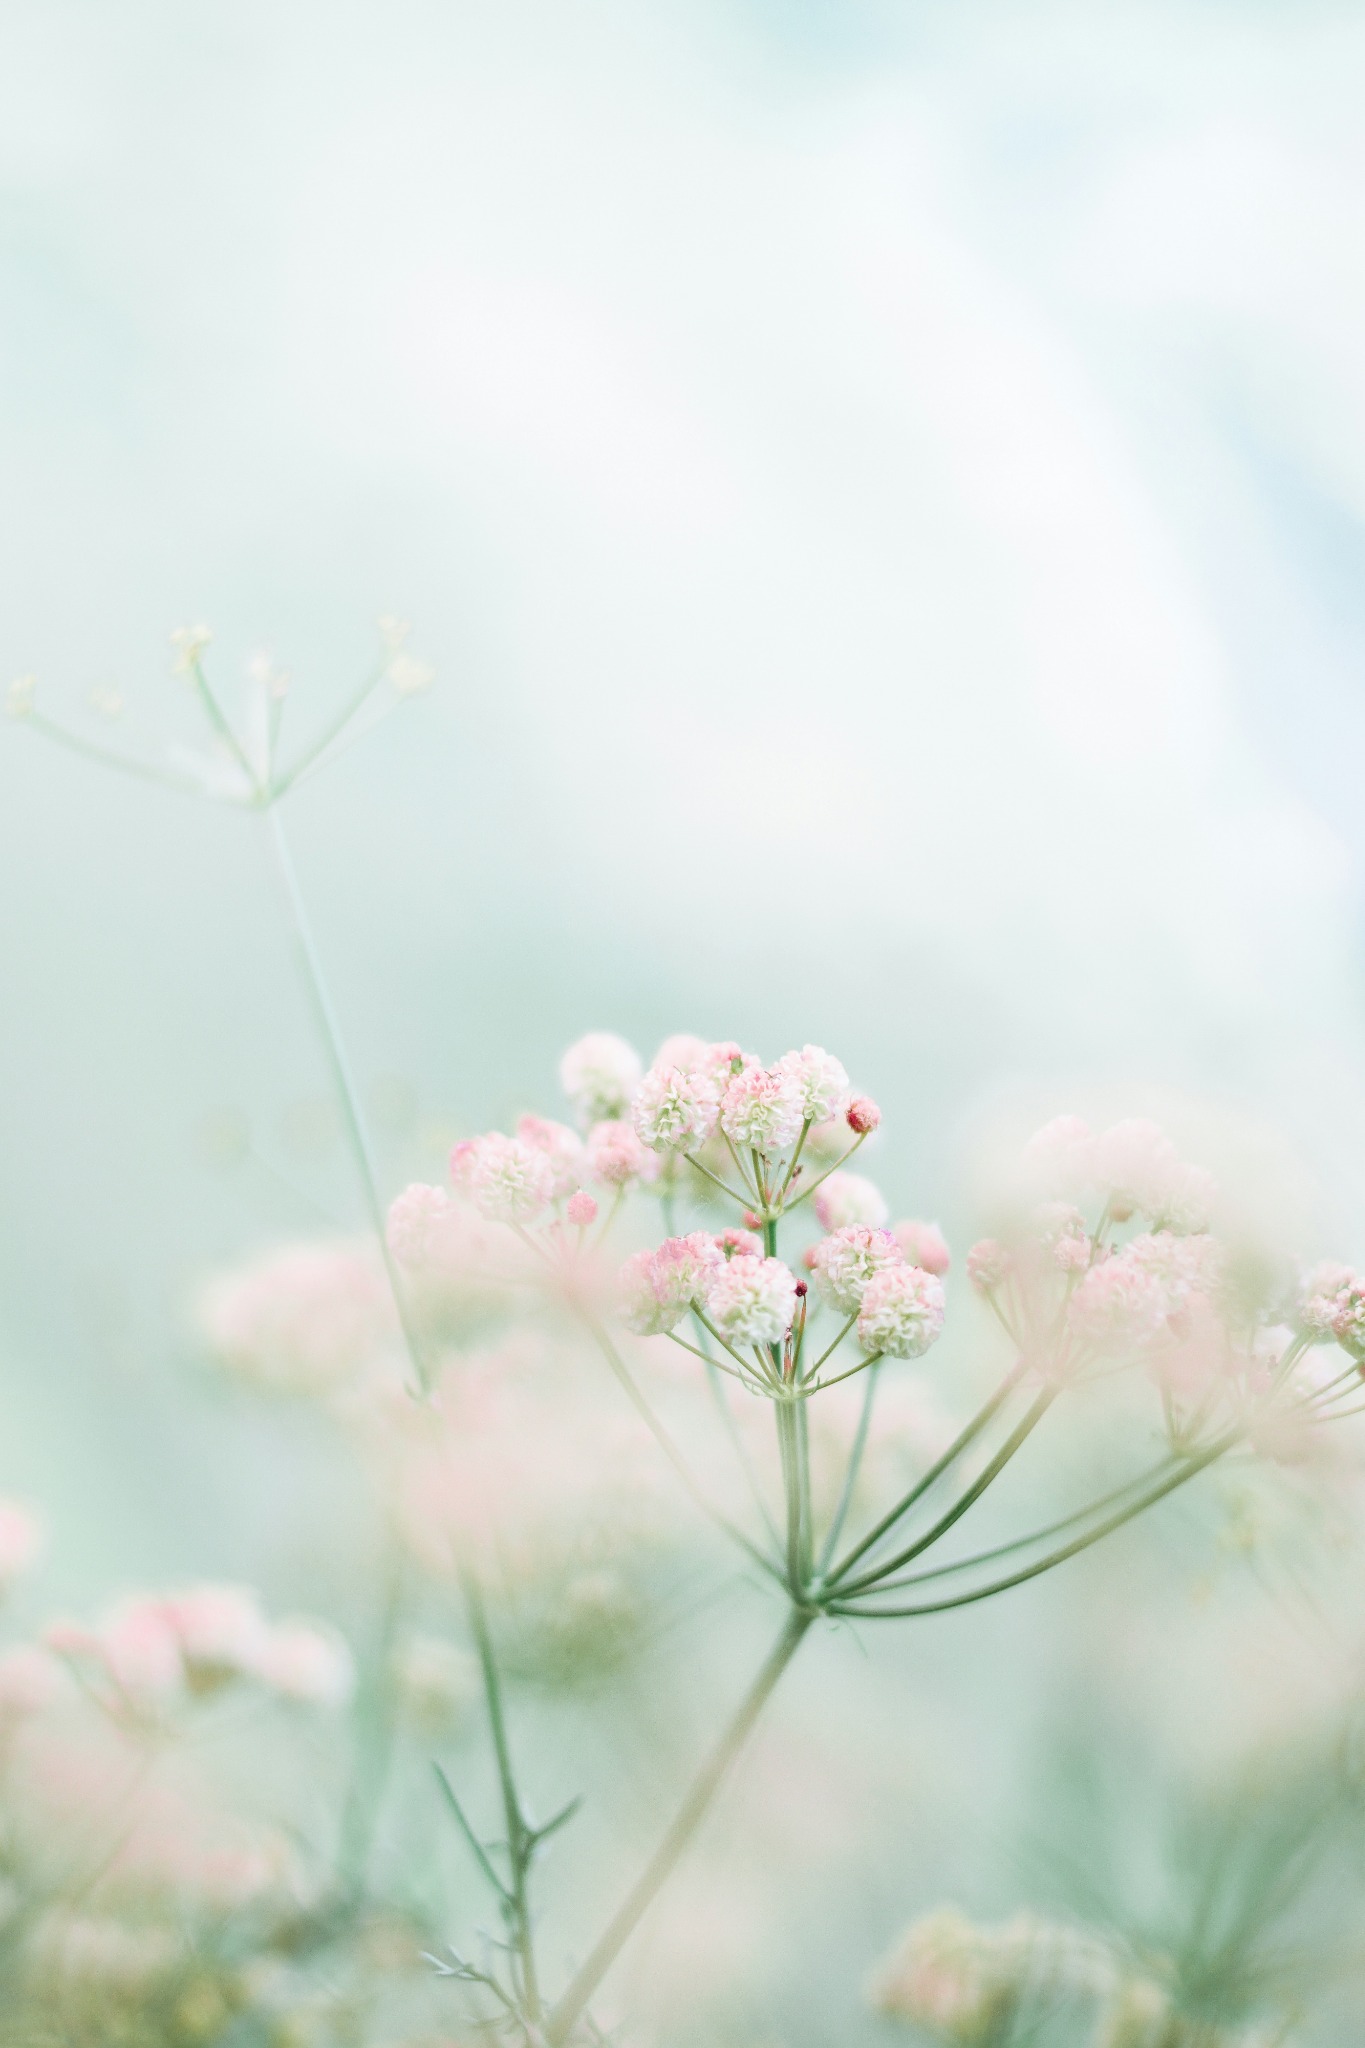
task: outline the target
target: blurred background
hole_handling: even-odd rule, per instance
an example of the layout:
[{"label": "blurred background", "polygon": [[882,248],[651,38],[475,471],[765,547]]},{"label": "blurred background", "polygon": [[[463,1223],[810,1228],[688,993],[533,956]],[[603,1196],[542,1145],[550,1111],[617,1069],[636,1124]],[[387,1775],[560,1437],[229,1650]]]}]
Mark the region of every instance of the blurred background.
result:
[{"label": "blurred background", "polygon": [[[1365,603],[1365,18],[1344,0],[951,6],[946,0],[695,0],[617,5],[2,0],[0,26],[0,659],[75,728],[159,744],[187,724],[168,634],[201,618],[214,629],[208,665],[230,702],[260,648],[291,675],[284,730],[302,745],[374,662],[377,614],[407,617],[437,685],[289,801],[286,819],[391,1191],[438,1166],[451,1136],[554,1103],[558,1052],[586,1028],[618,1029],[648,1052],[668,1030],[834,1049],[887,1111],[881,1178],[897,1211],[936,1216],[963,1249],[1004,1138],[1064,1109],[1165,1116],[1189,1151],[1247,1186],[1295,1252],[1365,1255],[1365,1022],[1361,985]],[[90,1605],[119,1583],[202,1575],[348,1588],[351,1553],[316,1517],[334,1482],[307,1429],[225,1409],[195,1365],[185,1305],[215,1265],[362,1216],[273,893],[260,822],[119,780],[13,727],[0,732],[1,1486],[41,1507],[53,1531],[38,1602]],[[1067,1600],[1052,1588],[916,1651],[877,1646],[885,1688],[844,1655],[852,1712],[895,1731],[922,1655],[959,1730],[958,1656],[997,1679],[950,1823],[956,1882],[1000,1912],[1029,1901],[1003,1867],[990,1769],[1017,1804],[1018,1700],[1062,1682]],[[818,1971],[809,1887],[796,1979],[771,1968],[740,2021],[752,2043],[858,2039],[860,1976],[898,1923],[940,1893],[888,1820]]]}]

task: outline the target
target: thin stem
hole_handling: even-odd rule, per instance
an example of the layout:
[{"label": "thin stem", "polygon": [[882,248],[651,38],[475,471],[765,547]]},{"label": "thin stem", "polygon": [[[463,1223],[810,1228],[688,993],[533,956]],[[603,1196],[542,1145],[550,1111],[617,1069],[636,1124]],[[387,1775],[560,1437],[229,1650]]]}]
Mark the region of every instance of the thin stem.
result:
[{"label": "thin stem", "polygon": [[798,1452],[791,1404],[785,1400],[775,1403],[775,1417],[782,1471],[786,1516],[786,1561],[788,1589],[794,1601],[800,1597],[802,1586],[801,1557],[801,1502]]},{"label": "thin stem", "polygon": [[858,1313],[856,1309],[849,1317],[832,1342],[809,1370],[805,1377],[812,1381],[828,1360],[839,1347],[858,1319]]},{"label": "thin stem", "polygon": [[705,1353],[700,1353],[706,1366],[709,1389],[746,1480],[755,1506],[775,1547],[779,1542],[777,1530],[759,1484],[757,1476],[717,1374],[721,1369],[719,1362]]},{"label": "thin stem", "polygon": [[723,1735],[690,1788],[656,1852],[605,1931],[549,2015],[543,2032],[547,2048],[563,2048],[581,2014],[683,1853],[778,1682],[812,1623],[813,1614],[794,1609],[777,1641]]},{"label": "thin stem", "polygon": [[761,1194],[756,1184],[751,1181],[749,1173],[745,1167],[735,1146],[722,1126],[721,1134],[739,1175],[741,1182],[747,1191],[745,1206],[763,1207]]},{"label": "thin stem", "polygon": [[808,1412],[803,1402],[794,1406],[793,1413],[801,1510],[800,1528],[801,1578],[802,1587],[808,1586],[812,1569],[814,1536],[809,1447]]},{"label": "thin stem", "polygon": [[362,1114],[333,1005],[330,998],[277,807],[273,805],[264,813],[282,896],[291,921],[295,948],[321,1039],[365,1203],[378,1244],[419,1391],[424,1394],[430,1391],[430,1377],[419,1338],[411,1319],[403,1283],[388,1242],[384,1212],[380,1200]]},{"label": "thin stem", "polygon": [[1185,1463],[1167,1456],[1151,1469],[1053,1523],[1034,1530],[1028,1534],[950,1563],[898,1578],[878,1581],[877,1592],[881,1593],[914,1586],[956,1574],[1028,1548],[1088,1520],[1125,1496],[1149,1485],[1168,1471],[1173,1462]]},{"label": "thin stem", "polygon": [[809,1118],[803,1121],[802,1129],[784,1178],[777,1192],[777,1204],[783,1204],[786,1192],[791,1183],[799,1162],[808,1135],[811,1128],[811,1122]]},{"label": "thin stem", "polygon": [[396,1718],[392,1669],[393,1653],[403,1614],[406,1576],[404,1552],[392,1538],[372,1663],[356,1705],[358,1726],[355,1769],[341,1824],[338,1870],[343,1891],[356,1897],[364,1891],[367,1866],[382,1808],[384,1791],[392,1761]]},{"label": "thin stem", "polygon": [[479,1583],[471,1571],[462,1572],[462,1586],[479,1657],[501,1788],[512,1882],[504,1894],[507,1921],[520,1969],[522,1995],[529,2020],[539,2022],[541,2011],[527,1885],[527,1878],[535,1839],[525,1820],[517,1792],[502,1702],[501,1689]]},{"label": "thin stem", "polygon": [[675,1330],[665,1333],[671,1341],[704,1363],[714,1371],[722,1371],[747,1388],[755,1389],[756,1383],[750,1378],[745,1378],[741,1372],[709,1355],[703,1350],[678,1336]]},{"label": "thin stem", "polygon": [[219,800],[238,801],[217,797],[207,784],[167,769],[148,764],[84,738],[38,712],[29,712],[22,721],[49,739],[81,757],[145,781],[149,781],[178,793]]},{"label": "thin stem", "polygon": [[864,1132],[858,1135],[849,1150],[802,1190],[785,1208],[788,1213],[809,1199],[818,1188],[831,1174],[846,1165],[861,1147],[868,1133]]},{"label": "thin stem", "polygon": [[583,1311],[584,1319],[618,1381],[658,1444],[695,1505],[769,1575],[781,1579],[776,1566],[726,1515],[712,1504],[699,1486],[678,1449],[635,1382],[604,1326],[588,1311]]},{"label": "thin stem", "polygon": [[749,1206],[750,1199],[748,1195],[737,1193],[692,1154],[686,1154],[687,1162],[730,1199],[742,1208]]},{"label": "thin stem", "polygon": [[194,658],[190,664],[190,672],[200,699],[212,725],[226,745],[246,777],[254,799],[258,800],[263,793],[257,772],[220,705],[204,673],[201,660]]},{"label": "thin stem", "polygon": [[838,1384],[865,1371],[875,1362],[879,1361],[883,1354],[879,1353],[863,1356],[856,1365],[843,1372],[828,1379],[808,1383],[801,1388],[799,1398],[804,1401],[824,1389]]},{"label": "thin stem", "polygon": [[863,1400],[860,1416],[835,1513],[820,1553],[817,1570],[821,1577],[827,1571],[840,1537],[852,1498],[868,1435],[878,1384],[880,1364],[879,1360],[873,1364]]},{"label": "thin stem", "polygon": [[932,1547],[979,1499],[1021,1447],[1058,1395],[1059,1387],[1053,1384],[1042,1389],[1020,1422],[982,1472],[930,1529],[894,1557],[872,1571],[843,1585],[845,1595],[855,1595]]},{"label": "thin stem", "polygon": [[947,1611],[975,1603],[1015,1587],[1054,1568],[1104,1538],[1184,1484],[1231,1448],[1238,1438],[1233,1435],[1188,1464],[1138,1502],[1105,1521],[1099,1527],[1030,1566],[985,1586],[944,1601],[889,1609],[881,1609],[832,1603],[828,1612],[868,1619],[886,1619],[916,1617]]},{"label": "thin stem", "polygon": [[366,681],[347,703],[342,712],[324,734],[292,768],[273,783],[272,794],[276,799],[286,793],[298,779],[317,762],[332,744],[336,741],[382,681],[387,669],[387,663]]},{"label": "thin stem", "polygon": [[837,1584],[858,1561],[879,1542],[957,1460],[1002,1408],[1028,1370],[1027,1360],[1021,1359],[950,1445],[901,1499],[847,1554],[833,1574],[830,1584]]}]

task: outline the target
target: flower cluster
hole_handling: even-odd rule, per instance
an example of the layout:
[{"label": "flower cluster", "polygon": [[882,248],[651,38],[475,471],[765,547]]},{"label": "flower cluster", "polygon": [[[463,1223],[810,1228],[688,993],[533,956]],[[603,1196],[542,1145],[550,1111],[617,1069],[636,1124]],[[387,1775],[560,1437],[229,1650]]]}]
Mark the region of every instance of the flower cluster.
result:
[{"label": "flower cluster", "polygon": [[166,1706],[185,1696],[204,1697],[239,1681],[256,1683],[284,1699],[322,1706],[340,1705],[350,1693],[353,1674],[350,1653],[336,1633],[303,1619],[269,1623],[254,1593],[240,1586],[202,1585],[181,1592],[124,1599],[93,1628],[69,1621],[54,1621],[44,1632],[44,1646],[88,1684],[104,1688],[113,1704],[145,1710]]}]

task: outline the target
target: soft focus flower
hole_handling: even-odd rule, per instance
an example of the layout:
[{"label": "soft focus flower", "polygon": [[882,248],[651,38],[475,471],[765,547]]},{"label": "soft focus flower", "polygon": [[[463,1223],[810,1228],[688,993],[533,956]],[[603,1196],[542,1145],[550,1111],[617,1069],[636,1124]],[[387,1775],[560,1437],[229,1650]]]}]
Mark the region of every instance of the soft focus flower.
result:
[{"label": "soft focus flower", "polygon": [[787,1266],[776,1258],[760,1258],[740,1254],[720,1263],[709,1279],[705,1299],[706,1315],[726,1339],[733,1343],[760,1345],[778,1343],[790,1328],[797,1300],[795,1277]]},{"label": "soft focus flower", "polygon": [[234,1677],[257,1673],[269,1642],[270,1631],[256,1595],[250,1588],[214,1584],[196,1586],[153,1603],[178,1646],[185,1679],[193,1691],[208,1691]]},{"label": "soft focus flower", "polygon": [[14,679],[7,688],[7,713],[16,720],[23,720],[31,715],[34,708],[37,683],[35,675],[27,674]]},{"label": "soft focus flower", "polygon": [[175,672],[188,675],[201,658],[212,638],[210,629],[202,624],[174,629],[169,637],[175,653]]},{"label": "soft focus flower", "polygon": [[427,1736],[443,1736],[462,1726],[472,1711],[481,1687],[477,1663],[469,1654],[445,1638],[419,1634],[406,1639],[395,1652],[391,1666],[394,1685],[404,1715]]},{"label": "soft focus flower", "polygon": [[845,1120],[849,1128],[858,1136],[865,1136],[876,1130],[882,1121],[880,1108],[872,1098],[864,1095],[856,1097],[848,1104],[845,1114]]},{"label": "soft focus flower", "polygon": [[451,1174],[456,1187],[468,1195],[480,1215],[489,1221],[514,1224],[531,1222],[551,1203],[556,1171],[549,1154],[539,1146],[494,1131],[455,1146],[451,1156]]},{"label": "soft focus flower", "polygon": [[892,1225],[892,1232],[908,1264],[919,1267],[941,1278],[948,1271],[951,1264],[950,1250],[939,1226],[935,1223],[906,1219]]},{"label": "soft focus flower", "polygon": [[799,1091],[802,1119],[813,1124],[822,1122],[833,1116],[847,1097],[849,1086],[848,1075],[840,1062],[822,1048],[808,1044],[799,1051],[788,1052],[777,1062],[778,1068],[795,1082]]},{"label": "soft focus flower", "polygon": [[856,1332],[864,1350],[906,1359],[921,1356],[938,1337],[943,1327],[945,1304],[942,1282],[930,1272],[916,1266],[894,1265],[875,1273],[864,1288]]},{"label": "soft focus flower", "polygon": [[1335,1337],[1334,1323],[1343,1300],[1350,1289],[1359,1284],[1354,1268],[1336,1262],[1324,1261],[1315,1266],[1306,1276],[1301,1287],[1299,1301],[1299,1318],[1306,1333],[1323,1342]]},{"label": "soft focus flower", "polygon": [[519,1141],[542,1153],[548,1162],[551,1170],[550,1199],[561,1200],[572,1193],[586,1177],[588,1169],[585,1148],[578,1134],[562,1123],[527,1113],[518,1118],[515,1135]]},{"label": "soft focus flower", "polygon": [[1157,1279],[1138,1264],[1120,1256],[1096,1265],[1080,1283],[1068,1306],[1068,1324],[1078,1340],[1099,1349],[1138,1349],[1156,1339],[1166,1317],[1167,1303]]},{"label": "soft focus flower", "polygon": [[587,1191],[580,1188],[569,1198],[565,1212],[568,1222],[581,1228],[589,1226],[595,1221],[598,1213],[598,1205],[596,1199]]},{"label": "soft focus flower", "polygon": [[1042,1205],[1033,1218],[1033,1234],[1039,1244],[1051,1254],[1051,1262],[1063,1273],[1082,1273],[1092,1261],[1094,1245],[1086,1229],[1085,1221],[1079,1210],[1067,1203],[1055,1202]]},{"label": "soft focus flower", "polygon": [[717,1234],[714,1241],[718,1249],[724,1257],[729,1258],[739,1255],[763,1257],[763,1246],[761,1238],[752,1230],[730,1227]]},{"label": "soft focus flower", "polygon": [[609,1032],[589,1033],[568,1049],[560,1064],[560,1081],[581,1125],[586,1126],[624,1116],[642,1076],[640,1057],[626,1041]]},{"label": "soft focus flower", "polygon": [[799,1135],[804,1119],[805,1087],[801,1077],[780,1067],[766,1068],[754,1066],[734,1075],[726,1086],[721,1105],[720,1120],[723,1130],[736,1146],[774,1155],[788,1149]]},{"label": "soft focus flower", "polygon": [[255,1674],[260,1681],[283,1698],[302,1704],[330,1707],[342,1705],[349,1696],[354,1686],[354,1663],[347,1645],[332,1631],[308,1621],[289,1619],[274,1625],[258,1659]]},{"label": "soft focus flower", "polygon": [[643,1144],[632,1124],[623,1120],[607,1120],[593,1124],[586,1142],[586,1153],[589,1170],[594,1178],[607,1185],[622,1188],[637,1180],[646,1182],[657,1178],[660,1168],[659,1158]]},{"label": "soft focus flower", "polygon": [[5,1590],[32,1565],[42,1547],[42,1531],[39,1522],[27,1509],[12,1501],[0,1500],[0,1593]]},{"label": "soft focus flower", "polygon": [[635,1096],[632,1112],[635,1129],[643,1142],[656,1151],[667,1153],[688,1153],[701,1147],[714,1132],[719,1115],[719,1091],[717,1083],[700,1068],[654,1067],[645,1076]]},{"label": "soft focus flower", "polygon": [[242,1270],[218,1278],[204,1290],[199,1303],[199,1322],[210,1348],[226,1368],[272,1391],[316,1393],[334,1388],[368,1365],[396,1333],[393,1304],[381,1269],[369,1248],[344,1244],[289,1246]]},{"label": "soft focus flower", "polygon": [[639,1334],[663,1334],[670,1330],[706,1295],[712,1277],[725,1263],[715,1239],[703,1231],[671,1239],[652,1251],[637,1252],[623,1267],[620,1281],[624,1320]]},{"label": "soft focus flower", "polygon": [[1011,1256],[1007,1249],[995,1239],[982,1239],[973,1245],[967,1254],[966,1267],[969,1282],[976,1290],[984,1295],[992,1294],[1001,1286],[1011,1269]]},{"label": "soft focus flower", "polygon": [[45,1710],[62,1694],[64,1669],[51,1652],[36,1645],[18,1644],[0,1653],[0,1732],[7,1723]]},{"label": "soft focus flower", "polygon": [[663,1070],[675,1068],[688,1072],[705,1063],[712,1048],[709,1042],[692,1033],[672,1034],[662,1042],[651,1063],[651,1070]]},{"label": "soft focus flower", "polygon": [[390,659],[385,672],[389,684],[400,697],[411,697],[422,693],[430,688],[435,679],[435,670],[431,665],[414,657],[406,651],[400,651]]},{"label": "soft focus flower", "polygon": [[388,1211],[386,1230],[389,1247],[399,1264],[408,1269],[420,1269],[430,1262],[439,1244],[450,1215],[451,1203],[446,1191],[440,1187],[414,1182],[395,1198]]},{"label": "soft focus flower", "polygon": [[815,1248],[811,1270],[822,1295],[846,1315],[851,1316],[860,1310],[866,1287],[876,1273],[904,1264],[902,1249],[888,1230],[860,1225],[843,1227],[820,1241]]},{"label": "soft focus flower", "polygon": [[888,1204],[873,1182],[861,1175],[845,1170],[837,1170],[829,1174],[813,1196],[813,1206],[822,1228],[827,1232],[856,1224],[879,1226],[886,1223],[889,1215]]}]

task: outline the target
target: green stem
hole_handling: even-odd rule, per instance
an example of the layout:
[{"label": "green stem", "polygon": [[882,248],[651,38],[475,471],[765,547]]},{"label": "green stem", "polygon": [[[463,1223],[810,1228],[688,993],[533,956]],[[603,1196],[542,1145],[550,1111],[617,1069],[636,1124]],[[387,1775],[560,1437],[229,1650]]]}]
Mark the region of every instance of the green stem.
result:
[{"label": "green stem", "polygon": [[809,1613],[794,1609],[775,1645],[717,1745],[692,1784],[662,1842],[624,1902],[550,2014],[543,2030],[547,2048],[563,2048],[590,1999],[677,1863],[710,1806],[722,1782],[815,1617]]},{"label": "green stem", "polygon": [[583,1311],[584,1319],[615,1376],[696,1506],[768,1575],[780,1578],[780,1574],[771,1560],[721,1511],[713,1505],[699,1486],[678,1449],[635,1382],[604,1326],[588,1311]]},{"label": "green stem", "polygon": [[827,1571],[843,1528],[851,1502],[869,1431],[881,1360],[877,1360],[871,1369],[858,1424],[835,1513],[820,1553],[818,1571],[821,1576]]},{"label": "green stem", "polygon": [[253,801],[258,801],[263,793],[256,769],[246,753],[207,680],[200,660],[194,658],[190,665],[190,672],[207,716],[247,778]]},{"label": "green stem", "polygon": [[265,814],[281,894],[289,915],[296,952],[320,1036],[368,1214],[379,1247],[419,1392],[430,1391],[430,1376],[421,1345],[409,1311],[404,1286],[387,1239],[386,1221],[378,1190],[361,1111],[334,1008],[330,998],[277,806],[271,805]]},{"label": "green stem", "polygon": [[237,799],[215,798],[214,792],[203,782],[148,764],[84,738],[38,712],[29,712],[22,721],[45,737],[83,758],[179,793],[213,800],[237,802]]},{"label": "green stem", "polygon": [[535,1839],[524,1818],[516,1788],[498,1673],[480,1587],[473,1572],[466,1569],[460,1577],[479,1657],[502,1794],[511,1880],[504,1899],[510,1934],[520,1969],[522,1997],[529,2020],[539,2023],[541,2011],[527,1883]]},{"label": "green stem", "polygon": [[366,681],[358,692],[354,694],[341,713],[324,734],[295,765],[273,784],[272,795],[276,798],[284,795],[297,780],[316,764],[327,750],[341,735],[382,681],[387,669],[387,664]]},{"label": "green stem", "polygon": [[859,1559],[869,1552],[951,1467],[994,1418],[1028,1370],[1027,1362],[1021,1359],[978,1412],[922,1477],[845,1556],[833,1575],[831,1583],[838,1583]]},{"label": "green stem", "polygon": [[850,1597],[866,1589],[932,1547],[968,1511],[1000,1474],[1041,1420],[1060,1390],[1056,1385],[1044,1387],[1014,1430],[977,1478],[926,1532],[894,1557],[857,1579],[842,1584],[842,1595]]},{"label": "green stem", "polygon": [[888,1609],[832,1603],[828,1612],[866,1619],[888,1619],[926,1616],[973,1604],[1024,1583],[1056,1567],[1131,1521],[1188,1481],[1220,1457],[1238,1440],[1234,1435],[1193,1461],[1136,1503],[1105,1521],[1097,1528],[1032,1565],[975,1590],[943,1601]]},{"label": "green stem", "polygon": [[862,1133],[856,1137],[855,1142],[844,1155],[804,1188],[791,1202],[784,1205],[787,1214],[807,1201],[831,1174],[845,1166],[859,1150],[868,1134]]},{"label": "green stem", "polygon": [[785,1399],[774,1404],[786,1510],[786,1558],[788,1591],[794,1601],[802,1597],[801,1528],[802,1524],[799,1458],[792,1404]]},{"label": "green stem", "polygon": [[404,1603],[405,1559],[395,1541],[388,1566],[371,1667],[356,1703],[357,1734],[355,1770],[341,1824],[338,1868],[342,1891],[353,1898],[363,1894],[368,1866],[393,1756],[396,1717],[392,1664]]}]

